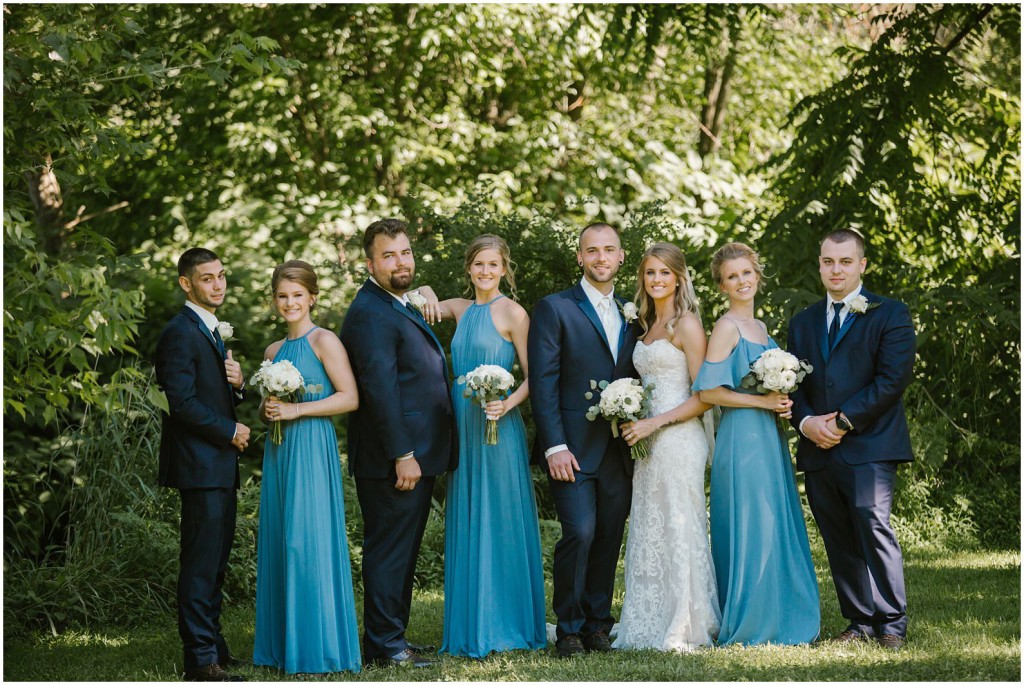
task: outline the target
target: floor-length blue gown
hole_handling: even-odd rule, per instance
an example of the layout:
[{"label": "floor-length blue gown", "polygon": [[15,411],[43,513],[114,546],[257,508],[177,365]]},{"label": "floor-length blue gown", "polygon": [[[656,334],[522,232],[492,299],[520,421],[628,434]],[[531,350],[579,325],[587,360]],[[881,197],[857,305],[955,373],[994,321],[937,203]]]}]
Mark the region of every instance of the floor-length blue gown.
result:
[{"label": "floor-length blue gown", "polygon": [[[525,430],[518,406],[498,420],[498,445],[484,445],[485,414],[475,399],[463,397],[464,386],[455,384],[452,393],[459,434],[460,456],[459,467],[448,475],[446,513],[443,652],[458,656],[483,657],[490,652],[517,649],[539,649],[546,646],[544,582],[537,512],[529,466]],[[461,318],[451,345],[455,376],[461,376],[482,364],[493,364],[511,370],[515,357],[515,346],[500,335],[493,322],[490,301],[487,305],[472,304]]]},{"label": "floor-length blue gown", "polygon": [[[812,641],[820,631],[820,605],[816,578],[789,451],[773,412],[757,408],[722,407],[722,416],[716,439],[710,485],[710,524],[711,546],[723,616],[717,644],[800,644]],[[767,344],[752,342],[741,335],[737,345],[724,361],[704,363],[693,386],[694,391],[722,387],[745,393],[754,391],[740,387],[743,377],[749,373],[751,365],[765,350],[778,347],[770,337]]]},{"label": "floor-length blue gown", "polygon": [[[255,646],[253,660],[256,665],[282,668],[287,674],[359,671],[361,664],[351,570],[346,531],[342,477],[336,433],[330,417],[304,417],[284,423],[283,442],[277,446],[267,437],[264,456],[258,539]],[[273,361],[290,360],[303,376],[308,392],[301,396],[300,403],[328,398],[335,390],[323,366],[307,340],[312,329],[303,336],[285,341]]]}]

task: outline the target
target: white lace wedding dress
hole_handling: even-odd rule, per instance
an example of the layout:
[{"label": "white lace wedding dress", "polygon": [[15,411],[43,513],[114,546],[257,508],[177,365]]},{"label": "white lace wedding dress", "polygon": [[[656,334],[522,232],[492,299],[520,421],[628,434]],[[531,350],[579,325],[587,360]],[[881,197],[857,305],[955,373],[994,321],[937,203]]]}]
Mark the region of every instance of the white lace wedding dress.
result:
[{"label": "white lace wedding dress", "polygon": [[[630,649],[652,648],[664,651],[687,651],[712,644],[719,630],[721,617],[708,536],[708,521],[705,503],[704,476],[709,447],[700,418],[662,428],[650,437],[650,457],[636,462],[625,561],[625,597],[614,647]],[[648,346],[638,341],[632,359],[644,383],[654,381],[651,415],[657,415],[676,407],[691,396],[691,382],[685,354],[667,340],[658,340]]]}]

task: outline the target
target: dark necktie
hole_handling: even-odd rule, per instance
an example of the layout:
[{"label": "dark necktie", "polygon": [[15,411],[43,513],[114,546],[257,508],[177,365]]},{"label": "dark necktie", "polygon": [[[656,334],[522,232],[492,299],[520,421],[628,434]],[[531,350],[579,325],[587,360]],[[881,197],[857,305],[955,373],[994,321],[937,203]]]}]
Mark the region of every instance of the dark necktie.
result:
[{"label": "dark necktie", "polygon": [[831,351],[835,343],[840,327],[840,312],[845,304],[841,302],[837,302],[832,304],[834,315],[832,322],[828,330],[828,348]]},{"label": "dark necktie", "polygon": [[226,359],[226,348],[223,340],[217,328],[214,328],[213,332],[213,336],[218,349],[221,355],[222,359]]}]

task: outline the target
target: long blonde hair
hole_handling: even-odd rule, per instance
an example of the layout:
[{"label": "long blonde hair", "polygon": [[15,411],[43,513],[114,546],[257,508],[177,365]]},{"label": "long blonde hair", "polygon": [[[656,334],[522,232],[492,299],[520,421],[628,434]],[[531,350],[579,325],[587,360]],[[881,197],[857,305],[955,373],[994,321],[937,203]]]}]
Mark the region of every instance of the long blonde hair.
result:
[{"label": "long blonde hair", "polygon": [[673,300],[673,316],[666,325],[667,332],[672,336],[675,326],[687,311],[700,318],[699,306],[689,273],[684,254],[676,245],[666,242],[658,242],[648,248],[643,254],[638,271],[636,293],[633,301],[639,306],[638,318],[643,332],[641,337],[646,335],[656,317],[653,299],[646,291],[644,284],[644,273],[647,261],[651,258],[655,258],[663,262],[675,275],[677,282]]},{"label": "long blonde hair", "polygon": [[[473,239],[466,250],[464,265],[465,274],[469,279],[470,268],[479,253],[487,249],[493,249],[499,253],[505,273],[504,278],[509,288],[510,298],[514,301],[518,301],[517,287],[515,281],[515,264],[511,258],[509,246],[504,239],[496,235],[490,234],[483,234]],[[467,286],[467,292],[470,297],[474,294],[471,280]]]}]

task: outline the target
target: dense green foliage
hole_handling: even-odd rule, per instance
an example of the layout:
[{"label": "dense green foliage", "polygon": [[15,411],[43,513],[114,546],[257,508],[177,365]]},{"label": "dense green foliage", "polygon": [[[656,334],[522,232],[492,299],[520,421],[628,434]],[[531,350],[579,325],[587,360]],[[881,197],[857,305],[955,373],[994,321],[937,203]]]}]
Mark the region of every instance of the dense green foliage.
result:
[{"label": "dense green foliage", "polygon": [[[302,257],[318,266],[322,290],[317,323],[336,330],[362,277],[361,230],[378,216],[401,215],[414,221],[420,276],[444,297],[463,294],[462,245],[479,232],[499,232],[512,247],[524,306],[579,277],[572,253],[576,230],[595,217],[621,225],[628,256],[619,287],[631,291],[639,253],[652,239],[672,238],[687,252],[708,325],[722,306],[707,271],[713,247],[733,238],[755,244],[772,275],[760,311],[781,344],[789,316],[822,295],[815,267],[817,239],[827,228],[852,224],[868,237],[868,288],[908,301],[919,328],[917,378],[906,395],[918,461],[903,471],[895,516],[902,540],[912,544],[1018,546],[1020,533],[1020,8],[1014,5],[810,6],[704,5],[14,5],[4,13],[4,512],[5,616],[33,626],[126,619],[171,603],[177,498],[154,487],[160,398],[148,362],[161,327],[181,305],[174,262],[186,247],[204,244],[220,253],[230,272],[229,298],[219,314],[236,327],[235,354],[249,373],[281,330],[269,310],[269,271],[283,258]],[[242,458],[245,475],[232,594],[251,597],[260,441]],[[440,584],[441,518],[431,524],[419,580],[426,588]],[[359,517],[350,495],[349,520],[358,542]],[[551,516],[545,488],[538,488],[543,516]],[[240,418],[256,426],[254,402]]]}]

